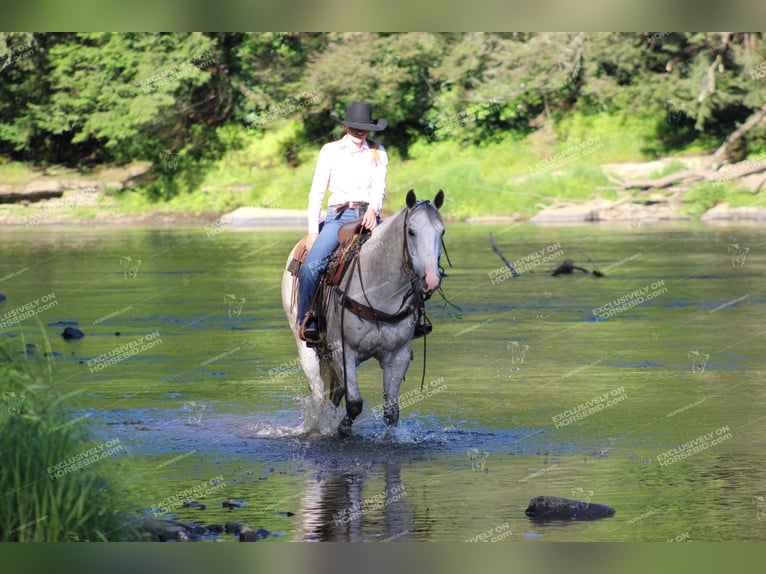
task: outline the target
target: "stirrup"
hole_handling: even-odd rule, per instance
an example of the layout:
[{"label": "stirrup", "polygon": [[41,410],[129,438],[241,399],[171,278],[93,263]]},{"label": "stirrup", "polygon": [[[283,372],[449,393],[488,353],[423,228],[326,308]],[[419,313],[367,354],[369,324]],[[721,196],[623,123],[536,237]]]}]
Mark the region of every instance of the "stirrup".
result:
[{"label": "stirrup", "polygon": [[[319,328],[319,322],[316,316],[309,310],[304,318],[299,329],[299,336],[301,340],[305,342],[308,347],[315,347],[323,341],[324,335]],[[306,331],[307,323],[312,320],[317,324],[315,330]]]}]

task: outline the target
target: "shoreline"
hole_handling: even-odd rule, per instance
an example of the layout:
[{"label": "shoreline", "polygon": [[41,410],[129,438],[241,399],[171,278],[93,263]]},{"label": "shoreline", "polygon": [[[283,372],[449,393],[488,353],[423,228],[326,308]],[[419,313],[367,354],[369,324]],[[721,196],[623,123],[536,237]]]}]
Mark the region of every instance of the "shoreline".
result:
[{"label": "shoreline", "polygon": [[[205,226],[209,233],[218,233],[222,229],[244,230],[263,229],[307,229],[306,209],[243,206],[228,212],[209,211],[198,213],[182,210],[174,210],[166,205],[145,206],[148,211],[131,211],[110,194],[109,190],[125,190],[133,188],[149,170],[151,163],[136,162],[122,167],[103,167],[88,176],[63,168],[52,169],[50,173],[34,174],[34,178],[12,184],[0,184],[0,225],[33,229],[42,226],[113,226],[158,227]],[[635,227],[673,222],[716,224],[739,222],[766,223],[766,207],[758,207],[756,202],[748,207],[731,207],[725,201],[692,216],[681,211],[688,208],[676,192],[669,194],[667,190],[656,190],[650,194],[642,191],[623,193],[619,199],[590,198],[575,201],[551,198],[553,205],[536,204],[526,208],[527,212],[537,210],[533,215],[478,215],[456,218],[449,213],[449,208],[443,210],[445,223],[461,222],[478,225],[531,223],[537,225],[578,225],[598,223],[613,223]],[[601,164],[604,174],[622,179],[649,177],[658,171],[679,162],[691,170],[704,162],[705,156],[691,156],[682,158],[664,158],[652,161]],[[756,181],[747,183],[756,194],[762,182],[758,175]],[[397,211],[384,208],[382,216],[387,217]]]},{"label": "shoreline", "polygon": [[[86,216],[58,213],[56,208],[46,206],[44,202],[38,202],[33,206],[26,206],[23,216],[0,208],[0,225],[17,229],[38,229],[42,227],[68,228],[85,226],[92,227],[112,226],[129,227],[178,227],[201,226],[243,231],[307,229],[306,210],[253,207],[242,207],[226,213],[204,213],[200,214],[162,209],[138,214],[125,213],[106,207]],[[445,218],[445,223],[464,223],[474,225],[514,225],[528,223],[543,227],[594,225],[605,224],[638,228],[645,225],[672,224],[699,224],[714,225],[738,223],[760,224],[766,222],[766,208],[747,207],[733,208],[724,203],[709,209],[699,217],[691,217],[667,206],[630,204],[628,211],[623,205],[616,208],[603,200],[592,200],[578,205],[567,205],[545,208],[530,218],[514,216],[473,216],[463,219]],[[393,214],[384,212],[384,218]]]}]

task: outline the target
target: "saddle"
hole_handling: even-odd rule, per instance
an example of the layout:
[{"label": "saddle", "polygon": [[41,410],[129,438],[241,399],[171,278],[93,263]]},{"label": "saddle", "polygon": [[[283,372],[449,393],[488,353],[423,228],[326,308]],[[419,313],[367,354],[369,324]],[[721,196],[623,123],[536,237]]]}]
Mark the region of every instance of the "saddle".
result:
[{"label": "saddle", "polygon": [[[356,259],[362,246],[372,234],[361,226],[362,218],[358,218],[344,224],[338,231],[339,244],[330,256],[327,266],[321,275],[315,292],[309,307],[309,313],[317,318],[321,342],[325,339],[326,326],[325,321],[325,311],[332,289],[337,290]],[[346,297],[342,298],[343,306],[351,312],[364,319],[371,321],[397,322],[414,312],[418,315],[414,338],[422,337],[432,332],[432,325],[423,312],[424,301],[422,296],[418,296],[415,302],[393,314],[384,313]],[[305,262],[308,251],[305,237],[296,246],[294,257],[287,269],[293,276],[293,306],[298,304],[298,278],[300,269]],[[310,346],[317,346],[317,342],[306,343]]]},{"label": "saddle", "polygon": [[[353,254],[354,256],[369,235],[362,227],[362,218],[357,218],[346,223],[338,230],[339,245],[332,253],[327,267],[323,275],[332,274],[334,279],[332,284],[337,285],[345,274],[348,265],[353,258],[348,253],[360,239]],[[294,277],[298,276],[300,269],[304,263],[309,252],[306,246],[307,241],[305,237],[297,244],[293,259],[286,268]],[[329,273],[334,261],[336,263],[334,271]]]},{"label": "saddle", "polygon": [[[324,337],[325,325],[322,301],[326,299],[328,291],[333,287],[339,286],[357,255],[361,247],[370,236],[370,232],[362,227],[362,218],[358,218],[345,223],[338,231],[339,244],[330,256],[328,263],[320,278],[309,308],[310,313],[317,317],[322,340]],[[293,275],[294,289],[293,304],[297,304],[298,291],[297,283],[300,270],[305,261],[309,251],[306,246],[305,236],[296,247],[294,257],[286,269]]]}]

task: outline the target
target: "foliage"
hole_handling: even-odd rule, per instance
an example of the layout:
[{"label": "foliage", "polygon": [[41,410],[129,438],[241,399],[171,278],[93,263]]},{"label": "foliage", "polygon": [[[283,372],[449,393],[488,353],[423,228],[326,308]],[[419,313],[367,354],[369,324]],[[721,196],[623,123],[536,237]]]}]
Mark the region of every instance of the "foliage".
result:
[{"label": "foliage", "polygon": [[[225,179],[236,184],[266,185],[275,201],[290,194],[286,187],[305,184],[304,162],[313,163],[317,148],[337,134],[328,113],[342,116],[350,99],[371,101],[375,114],[389,120],[389,129],[376,137],[404,162],[427,145],[447,149],[446,141],[456,142],[461,153],[493,143],[527,140],[538,154],[572,141],[573,118],[587,124],[587,118],[620,117],[635,130],[627,139],[643,138],[642,153],[650,157],[682,150],[710,151],[766,101],[766,47],[762,33],[338,33],[294,32],[290,33],[0,33],[0,156],[40,165],[61,164],[86,170],[98,164],[150,160],[155,167],[138,189],[148,201],[170,201]],[[255,159],[237,181],[226,169],[241,170],[225,159],[254,146],[277,145],[277,156],[265,164]],[[766,146],[766,128],[752,129],[731,152],[731,162]],[[297,169],[300,181],[292,183],[281,175],[282,164]],[[227,191],[215,196],[225,204],[238,201]]]},{"label": "foliage", "polygon": [[3,398],[0,413],[0,541],[41,541],[50,542],[116,540],[126,533],[121,520],[113,510],[116,490],[114,483],[103,470],[103,462],[81,468],[61,478],[52,479],[47,468],[89,449],[93,441],[88,441],[82,421],[73,425],[60,406],[70,397],[49,398],[51,387],[44,383],[49,374],[42,372],[9,345],[0,344],[0,394]]},{"label": "foliage", "polygon": [[751,192],[737,187],[732,182],[715,183],[705,182],[692,185],[683,197],[682,212],[696,217],[720,203],[726,202],[732,207],[751,206],[760,202]]}]

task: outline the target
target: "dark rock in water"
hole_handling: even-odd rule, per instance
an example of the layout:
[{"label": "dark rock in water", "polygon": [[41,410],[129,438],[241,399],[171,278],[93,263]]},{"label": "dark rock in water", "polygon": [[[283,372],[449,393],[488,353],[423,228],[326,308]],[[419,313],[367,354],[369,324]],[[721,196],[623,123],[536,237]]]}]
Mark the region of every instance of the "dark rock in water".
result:
[{"label": "dark rock in water", "polygon": [[202,536],[207,533],[207,529],[203,526],[195,523],[181,523],[185,528],[187,533],[191,536],[193,540],[199,539]]},{"label": "dark rock in water", "polygon": [[113,334],[116,336],[120,336],[121,334],[122,333],[118,331]]},{"label": "dark rock in water", "polygon": [[0,293],[0,302],[4,301],[6,300],[6,296],[4,294]]},{"label": "dark rock in water", "polygon": [[553,277],[562,274],[571,274],[574,270],[578,270],[584,272],[585,274],[592,273],[596,277],[604,277],[603,273],[595,269],[591,272],[584,268],[575,265],[572,259],[565,259],[552,273]]},{"label": "dark rock in water", "polygon": [[232,534],[237,534],[241,531],[244,526],[241,522],[228,522],[225,527],[225,531]]},{"label": "dark rock in water", "polygon": [[162,542],[174,540],[178,539],[180,533],[187,534],[186,529],[183,525],[171,520],[162,519],[158,519],[150,517],[145,517],[137,524],[138,530],[146,534],[150,540]]},{"label": "dark rock in water", "polygon": [[223,526],[218,524],[211,524],[206,527],[206,528],[209,532],[214,533],[221,533],[225,530]]},{"label": "dark rock in water", "polygon": [[243,508],[247,506],[247,503],[243,500],[238,499],[234,500],[229,500],[222,502],[222,506],[231,510],[235,508]]},{"label": "dark rock in water", "polygon": [[571,274],[575,270],[579,270],[588,273],[588,270],[574,265],[573,259],[565,259],[552,273],[553,276],[556,276],[560,274]]},{"label": "dark rock in water", "polygon": [[290,511],[280,511],[275,513],[278,515],[281,515],[289,517],[291,517],[295,515],[296,514]]},{"label": "dark rock in water", "polygon": [[240,532],[239,542],[253,542],[261,540],[267,538],[272,533],[269,531],[264,529],[260,529],[256,531],[249,530]]},{"label": "dark rock in water", "polygon": [[64,339],[69,340],[73,340],[80,339],[84,337],[84,333],[78,329],[73,327],[66,327],[61,335]]},{"label": "dark rock in water", "polygon": [[552,496],[539,496],[530,500],[529,505],[525,512],[527,516],[535,520],[591,520],[612,517],[615,513],[614,509],[605,505]]},{"label": "dark rock in water", "polygon": [[59,322],[49,323],[48,326],[56,327],[60,327],[71,326],[79,325],[79,323],[75,321],[57,321]]},{"label": "dark rock in water", "polygon": [[196,501],[185,501],[182,506],[185,508],[196,508],[200,510],[205,510],[207,507],[203,504]]}]

